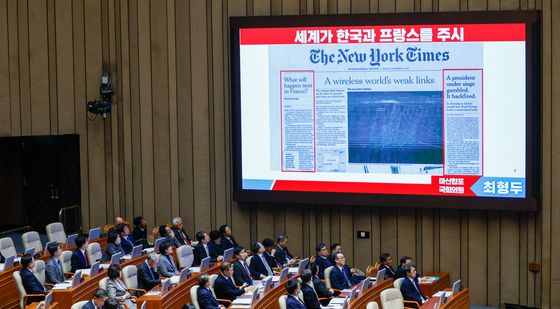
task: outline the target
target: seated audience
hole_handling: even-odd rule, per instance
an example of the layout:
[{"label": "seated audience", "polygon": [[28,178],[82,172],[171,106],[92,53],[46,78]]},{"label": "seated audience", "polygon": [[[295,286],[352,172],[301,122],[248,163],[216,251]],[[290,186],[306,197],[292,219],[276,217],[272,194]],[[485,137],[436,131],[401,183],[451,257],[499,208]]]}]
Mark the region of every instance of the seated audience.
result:
[{"label": "seated audience", "polygon": [[310,309],[321,309],[321,304],[318,297],[318,293],[314,290],[313,278],[312,273],[310,269],[307,269],[301,274],[300,279],[302,280],[302,284],[300,286],[303,295],[305,306]]},{"label": "seated audience", "polygon": [[402,256],[399,262],[399,267],[398,265],[396,272],[395,270],[395,275],[394,279],[403,278],[407,277],[406,276],[406,273],[403,268],[405,264],[412,264],[412,258],[407,256]]},{"label": "seated audience", "polygon": [[221,233],[217,230],[213,230],[209,233],[210,241],[208,244],[214,251],[218,255],[223,255],[224,250],[221,246]]},{"label": "seated audience", "polygon": [[146,260],[138,266],[137,272],[138,288],[148,291],[161,283],[157,269],[159,258],[158,254],[154,252],[150,252],[147,256]]},{"label": "seated audience", "polygon": [[114,230],[110,230],[108,234],[107,241],[107,245],[104,252],[102,256],[102,261],[105,262],[110,261],[112,256],[113,255],[117,253],[122,253],[124,256],[124,250],[121,245],[121,239],[117,232]]},{"label": "seated audience", "polygon": [[159,228],[159,237],[168,239],[168,241],[170,241],[172,245],[173,246],[178,247],[181,245],[177,239],[176,240],[175,235],[169,226],[165,225],[160,225]]},{"label": "seated audience", "polygon": [[127,224],[120,224],[116,226],[115,225],[115,230],[119,236],[121,240],[121,246],[126,254],[130,254],[135,244],[133,238],[128,234],[130,234],[130,230]]},{"label": "seated audience", "polygon": [[321,243],[316,246],[316,255],[315,263],[319,268],[319,274],[318,274],[321,279],[324,279],[324,270],[328,267],[335,265],[333,264],[332,264],[328,257],[329,257],[329,250],[325,244]]},{"label": "seated audience", "polygon": [[247,284],[242,284],[241,288],[237,288],[233,282],[232,277],[233,273],[233,269],[232,265],[228,262],[223,262],[220,267],[220,273],[215,279],[213,288],[217,299],[225,299],[233,301],[239,296],[244,294],[246,291]]},{"label": "seated audience", "polygon": [[287,236],[283,235],[279,235],[277,239],[277,244],[276,246],[274,255],[277,261],[284,266],[289,266],[297,262],[298,258],[294,257],[288,250],[287,246],[288,240]]},{"label": "seated audience", "polygon": [[251,273],[256,275],[253,275],[253,279],[258,279],[263,278],[267,276],[273,276],[274,274],[272,269],[269,264],[264,255],[264,249],[263,245],[259,243],[254,243],[251,248],[253,253],[249,267],[252,271]]},{"label": "seated audience", "polygon": [[338,293],[336,293],[331,289],[327,289],[327,288],[323,280],[321,280],[318,276],[318,266],[312,265],[310,267],[313,277],[312,279],[315,290],[317,292],[317,296],[320,298],[324,298],[325,299],[320,301],[323,306],[327,306],[330,301],[330,298],[336,295]]},{"label": "seated audience", "polygon": [[64,273],[62,269],[62,265],[61,260],[62,251],[60,245],[56,244],[50,244],[47,249],[51,257],[46,263],[45,272],[45,283],[55,284],[63,282],[65,279]]},{"label": "seated audience", "polygon": [[392,259],[389,253],[382,253],[379,258],[379,259],[376,263],[376,268],[380,271],[384,269],[385,269],[385,278],[395,278],[395,272],[391,265],[392,263]]},{"label": "seated audience", "polygon": [[200,265],[201,260],[207,257],[211,257],[210,262],[212,263],[218,261],[223,261],[223,256],[217,254],[211,246],[209,246],[210,239],[207,233],[203,231],[196,232],[196,238],[198,242],[194,249],[194,258],[193,265],[196,266]]},{"label": "seated audience", "polygon": [[210,289],[210,283],[208,274],[204,273],[198,277],[198,281],[199,287],[197,291],[197,296],[198,302],[200,309],[219,309],[224,307],[218,303]]},{"label": "seated audience", "polygon": [[173,246],[169,241],[165,241],[159,245],[159,250],[160,252],[159,261],[157,265],[158,272],[160,276],[168,278],[179,274],[179,271],[175,264],[174,259],[172,255],[173,251]]},{"label": "seated audience", "polygon": [[307,308],[305,304],[299,299],[298,295],[300,291],[299,284],[299,282],[295,279],[290,279],[286,285],[286,290],[288,294],[287,298],[286,299],[286,309],[305,309]]},{"label": "seated audience", "polygon": [[335,264],[335,260],[334,255],[337,253],[342,253],[342,248],[340,244],[338,243],[332,243],[330,247],[330,253],[329,258],[330,260],[333,265]]},{"label": "seated audience", "polygon": [[232,266],[234,271],[233,275],[234,281],[237,286],[241,285],[245,283],[248,285],[253,285],[252,277],[261,279],[265,277],[265,276],[253,270],[249,269],[246,263],[247,254],[243,247],[236,247],[234,250],[234,255],[236,259]]},{"label": "seated audience", "polygon": [[134,228],[132,232],[132,239],[134,239],[135,243],[135,245],[139,245],[142,244],[144,248],[150,247],[147,238],[147,224],[145,220],[142,216],[138,216],[133,219]]},{"label": "seated audience", "polygon": [[[30,254],[27,254],[22,257],[20,261],[22,268],[20,271],[20,274],[23,286],[27,294],[40,294],[45,295],[46,293],[45,289],[41,283],[32,271],[35,265],[35,262],[33,258]],[[40,300],[45,297],[27,297],[27,305],[32,302]]]},{"label": "seated audience", "polygon": [[97,289],[93,295],[93,299],[89,301],[84,305],[83,305],[82,309],[101,309],[105,308],[104,304],[107,299],[107,293],[105,290],[101,289]]},{"label": "seated audience", "polygon": [[114,223],[115,226],[117,226],[117,225],[125,223],[125,221],[122,217],[118,216],[120,217],[116,217]]},{"label": "seated audience", "polygon": [[136,308],[136,304],[131,301],[131,296],[123,281],[120,279],[121,271],[120,265],[112,264],[109,266],[107,274],[109,279],[107,282],[107,286],[106,289],[108,298],[117,300],[119,302],[125,303],[129,309]]},{"label": "seated audience", "polygon": [[219,229],[220,235],[221,233],[220,245],[223,251],[224,251],[230,248],[234,248],[238,246],[238,245],[233,236],[232,237],[232,232],[231,228],[227,225],[221,225]]},{"label": "seated audience", "polygon": [[406,278],[402,281],[400,289],[403,296],[404,300],[412,301],[416,301],[421,306],[428,298],[424,294],[421,289],[418,282],[418,278],[416,274],[416,267],[410,264],[404,264],[403,269],[406,273]]},{"label": "seated audience", "polygon": [[330,275],[330,279],[332,287],[336,289],[341,290],[347,289],[351,287],[357,283],[353,281],[353,278],[351,274],[350,269],[346,264],[346,259],[342,253],[335,253],[335,265],[332,270]]},{"label": "seated audience", "polygon": [[91,267],[88,260],[86,252],[88,245],[87,239],[82,235],[78,235],[75,240],[76,248],[71,257],[71,272],[74,272],[79,269],[86,269]]},{"label": "seated audience", "polygon": [[274,255],[275,255],[276,250],[275,249],[275,244],[273,240],[269,238],[265,238],[262,242],[265,251],[263,254],[268,262],[270,267],[274,269],[274,268],[278,267],[278,268],[282,267],[282,264],[277,261]]},{"label": "seated audience", "polygon": [[187,233],[186,232],[183,227],[183,222],[181,217],[175,217],[172,221],[172,230],[175,236],[180,245],[191,245],[191,240]]}]

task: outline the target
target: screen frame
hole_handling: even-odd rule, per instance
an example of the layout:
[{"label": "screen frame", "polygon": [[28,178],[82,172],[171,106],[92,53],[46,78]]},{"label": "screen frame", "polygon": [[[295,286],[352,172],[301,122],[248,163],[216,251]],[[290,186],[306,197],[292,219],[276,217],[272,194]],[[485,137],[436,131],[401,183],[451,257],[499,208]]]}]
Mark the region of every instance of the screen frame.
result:
[{"label": "screen frame", "polygon": [[[409,13],[289,16],[230,17],[230,55],[232,158],[233,200],[239,203],[262,203],[348,205],[429,208],[476,209],[527,211],[536,211],[540,203],[542,186],[541,171],[542,167],[541,156],[542,123],[541,118],[541,67],[540,52],[542,48],[540,25],[541,11],[521,11]],[[526,198],[469,197],[420,195],[375,194],[361,193],[317,192],[257,190],[242,189],[241,107],[240,59],[239,30],[243,28],[308,27],[330,26],[391,25],[448,24],[480,24],[483,23],[526,23],[526,152]]]}]

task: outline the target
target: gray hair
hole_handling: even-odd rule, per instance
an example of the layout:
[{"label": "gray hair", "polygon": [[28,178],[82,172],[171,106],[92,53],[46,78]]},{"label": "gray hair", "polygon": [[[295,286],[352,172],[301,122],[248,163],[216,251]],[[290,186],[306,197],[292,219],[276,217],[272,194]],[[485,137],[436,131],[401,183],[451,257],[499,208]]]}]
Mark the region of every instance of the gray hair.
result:
[{"label": "gray hair", "polygon": [[182,222],[182,218],[180,217],[175,217],[174,219],[173,217],[172,224],[175,225],[176,225],[180,222]]},{"label": "gray hair", "polygon": [[148,254],[147,257],[148,260],[154,262],[152,261],[156,261],[159,257],[158,253],[152,252]]}]

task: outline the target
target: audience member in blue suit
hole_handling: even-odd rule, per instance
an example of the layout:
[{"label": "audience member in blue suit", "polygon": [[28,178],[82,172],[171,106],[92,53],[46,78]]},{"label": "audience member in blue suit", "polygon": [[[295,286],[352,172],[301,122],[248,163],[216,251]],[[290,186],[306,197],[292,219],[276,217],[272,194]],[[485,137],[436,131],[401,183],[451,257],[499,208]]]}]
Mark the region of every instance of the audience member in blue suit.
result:
[{"label": "audience member in blue suit", "polygon": [[235,282],[238,286],[244,284],[242,283],[247,283],[247,285],[253,285],[252,277],[260,278],[261,274],[249,268],[246,263],[247,254],[243,247],[236,247],[234,250],[234,255],[236,260],[233,264],[234,271],[233,276]]},{"label": "audience member in blue suit", "polygon": [[332,287],[336,289],[341,290],[347,289],[358,283],[353,281],[353,278],[351,274],[350,269],[346,264],[346,259],[342,253],[335,253],[334,257],[335,259],[335,265],[332,270],[330,275],[330,279]]},{"label": "audience member in blue suit", "polygon": [[406,271],[406,276],[402,282],[400,289],[403,296],[404,300],[410,301],[414,301],[421,305],[428,299],[421,290],[418,282],[418,278],[416,274],[416,270],[415,266],[408,264],[403,265],[403,270]]},{"label": "audience member in blue suit", "polygon": [[307,309],[306,305],[298,298],[298,293],[300,292],[299,283],[296,279],[292,279],[287,283],[286,288],[288,295],[286,299],[286,308],[289,309]]},{"label": "audience member in blue suit", "polygon": [[134,246],[134,241],[132,237],[131,235],[130,237],[130,231],[128,225],[124,224],[120,224],[115,227],[116,232],[120,235],[121,240],[121,246],[126,254],[131,254],[132,250]]},{"label": "audience member in blue suit", "polygon": [[99,290],[96,290],[93,296],[93,299],[89,301],[84,305],[83,305],[82,309],[102,309],[104,308],[104,304],[107,299],[107,293],[106,291],[102,289],[97,289]]},{"label": "audience member in blue suit", "polygon": [[324,243],[321,243],[316,246],[316,256],[315,263],[319,268],[319,272],[318,274],[319,278],[324,279],[324,270],[330,266],[334,266],[330,260],[328,258],[330,253],[328,248],[327,247]]},{"label": "audience member in blue suit", "polygon": [[244,294],[246,290],[247,284],[242,284],[241,288],[237,288],[233,282],[232,277],[233,273],[233,269],[232,265],[228,262],[223,262],[220,267],[221,273],[217,277],[214,282],[214,291],[218,299],[224,299],[233,301],[239,296]]},{"label": "audience member in blue suit", "polygon": [[[25,290],[27,294],[40,294],[45,295],[46,293],[45,289],[37,278],[32,271],[35,265],[35,262],[32,256],[27,254],[22,257],[20,261],[22,268],[20,271],[20,276]],[[43,299],[45,297],[28,297],[26,305],[32,302]]]},{"label": "audience member in blue suit", "polygon": [[88,246],[87,240],[84,235],[79,235],[75,240],[76,248],[71,257],[71,272],[75,272],[79,269],[86,269],[90,267],[86,254],[86,250]]},{"label": "audience member in blue suit", "polygon": [[198,278],[199,287],[197,291],[197,296],[198,302],[200,309],[220,309],[224,307],[218,303],[210,289],[210,283],[208,274],[201,274]]},{"label": "audience member in blue suit", "polygon": [[213,247],[209,245],[210,239],[209,235],[203,231],[198,231],[195,236],[198,242],[194,249],[194,260],[193,265],[196,266],[200,265],[202,259],[209,257],[211,258],[210,261],[212,263],[223,260],[223,256],[219,255],[214,251]]}]

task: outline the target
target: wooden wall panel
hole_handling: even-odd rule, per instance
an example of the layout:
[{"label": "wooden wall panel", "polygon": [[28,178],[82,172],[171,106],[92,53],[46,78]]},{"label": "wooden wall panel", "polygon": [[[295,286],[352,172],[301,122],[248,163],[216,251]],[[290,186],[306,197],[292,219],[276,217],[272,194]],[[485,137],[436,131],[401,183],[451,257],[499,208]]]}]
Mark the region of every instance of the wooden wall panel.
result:
[{"label": "wooden wall panel", "polygon": [[[553,59],[560,47],[560,32],[556,31],[560,18],[560,2],[549,0],[244,0],[164,0],[84,0],[0,0],[0,57],[0,130],[0,136],[79,133],[84,228],[107,223],[120,213],[130,220],[137,215],[146,216],[150,226],[169,222],[176,215],[182,216],[188,233],[194,237],[196,230],[209,230],[225,223],[230,224],[238,241],[244,245],[283,233],[290,237],[290,249],[297,255],[313,255],[316,242],[341,242],[349,263],[361,269],[374,262],[382,251],[391,253],[396,264],[401,255],[412,255],[421,272],[444,271],[451,273],[451,280],[461,278],[470,289],[472,303],[501,307],[507,302],[547,308],[560,307],[560,275],[555,261],[560,257],[560,242],[556,237],[560,213],[555,205],[559,198],[558,157],[560,84],[558,61]],[[406,209],[256,204],[240,205],[232,201],[229,78],[229,17],[249,15],[339,14],[346,13],[434,11],[521,10],[541,8],[543,17],[542,72],[543,129],[542,148],[542,207],[536,214],[525,214],[491,211],[466,211],[427,209]],[[113,114],[107,119],[88,120],[85,101],[99,99],[99,80],[102,72],[111,72],[116,92]],[[528,271],[529,262],[541,263],[542,271],[536,274]],[[371,239],[356,239],[357,230],[370,231]]]}]

